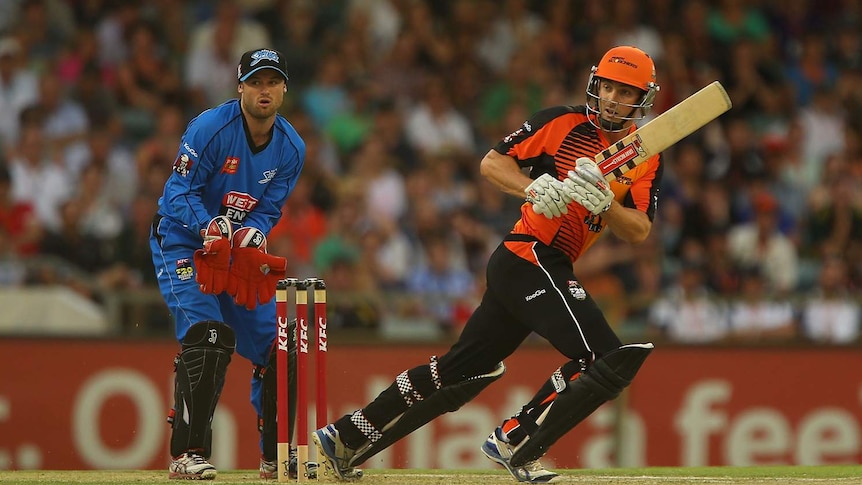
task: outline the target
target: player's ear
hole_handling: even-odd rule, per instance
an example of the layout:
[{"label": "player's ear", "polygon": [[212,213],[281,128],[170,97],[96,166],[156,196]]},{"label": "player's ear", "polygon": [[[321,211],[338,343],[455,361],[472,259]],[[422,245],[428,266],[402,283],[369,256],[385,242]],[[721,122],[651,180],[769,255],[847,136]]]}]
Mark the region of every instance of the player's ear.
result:
[{"label": "player's ear", "polygon": [[238,83],[237,92],[241,94],[243,91],[243,85],[242,83]]}]

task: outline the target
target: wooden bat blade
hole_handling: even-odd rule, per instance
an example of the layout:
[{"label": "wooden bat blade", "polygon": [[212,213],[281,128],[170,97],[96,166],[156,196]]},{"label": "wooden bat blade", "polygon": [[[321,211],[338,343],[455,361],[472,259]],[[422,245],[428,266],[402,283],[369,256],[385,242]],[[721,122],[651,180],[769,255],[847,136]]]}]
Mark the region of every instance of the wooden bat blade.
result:
[{"label": "wooden bat blade", "polygon": [[595,161],[607,180],[612,181],[656,154],[661,152],[702,127],[730,109],[732,104],[727,93],[719,81],[714,81],[655,118],[618,142],[595,156]]}]

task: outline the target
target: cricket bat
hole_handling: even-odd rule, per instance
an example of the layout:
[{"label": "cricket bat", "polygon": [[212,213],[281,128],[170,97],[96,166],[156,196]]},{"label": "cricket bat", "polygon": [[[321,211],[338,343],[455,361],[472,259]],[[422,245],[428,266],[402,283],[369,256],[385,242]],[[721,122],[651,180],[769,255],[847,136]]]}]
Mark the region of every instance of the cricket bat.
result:
[{"label": "cricket bat", "polygon": [[613,145],[599,153],[593,158],[608,182],[612,181],[656,154],[661,152],[702,127],[730,109],[732,105],[730,98],[719,81],[714,81],[639,128]]}]

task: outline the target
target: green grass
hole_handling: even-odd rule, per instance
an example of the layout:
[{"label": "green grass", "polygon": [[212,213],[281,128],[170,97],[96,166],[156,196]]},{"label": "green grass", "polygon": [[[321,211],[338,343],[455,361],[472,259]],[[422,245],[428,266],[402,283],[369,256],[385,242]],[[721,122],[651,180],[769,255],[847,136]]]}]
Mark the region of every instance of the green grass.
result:
[{"label": "green grass", "polygon": [[[862,484],[862,466],[855,465],[851,466],[830,466],[709,467],[684,468],[674,467],[657,467],[630,469],[575,470],[557,470],[561,475],[558,483],[624,485],[630,484],[645,485],[672,484],[711,484],[731,485],[740,484],[841,485]],[[4,471],[0,472],[0,484],[63,483],[97,485],[178,484],[173,480],[168,480],[166,471],[151,470],[133,471]],[[507,473],[498,470],[387,470],[369,469],[358,485],[465,485],[469,484],[496,485],[510,485],[516,483]],[[213,485],[261,483],[256,470],[236,470],[232,471],[220,471]],[[318,483],[332,483],[327,476]]]}]

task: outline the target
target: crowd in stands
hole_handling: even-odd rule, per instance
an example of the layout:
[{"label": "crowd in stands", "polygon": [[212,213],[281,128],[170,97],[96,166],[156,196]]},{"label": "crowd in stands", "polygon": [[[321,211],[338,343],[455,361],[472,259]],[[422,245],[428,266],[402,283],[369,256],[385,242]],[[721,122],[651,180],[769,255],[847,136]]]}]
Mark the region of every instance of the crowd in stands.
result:
[{"label": "crowd in stands", "polygon": [[[103,0],[5,0],[0,3],[0,285],[69,284],[91,292],[152,287],[155,281],[148,246],[149,226],[185,126],[198,112],[236,96],[236,64],[243,51],[271,45],[287,57],[289,88],[283,113],[308,143],[305,171],[269,239],[269,251],[286,256],[296,276],[324,276],[333,294],[352,295],[331,313],[333,327],[378,328],[386,318],[427,318],[430,324],[457,331],[481,297],[487,256],[519,216],[520,201],[495,189],[477,173],[480,157],[539,108],[560,104],[583,105],[589,68],[613,45],[635,44],[655,57],[660,89],[653,117],[715,79],[725,84],[734,104],[732,111],[667,151],[659,206],[650,239],[632,248],[607,234],[576,266],[576,273],[618,327],[686,343],[789,341],[851,343],[859,341],[862,251],[862,2],[850,0],[645,0],[568,1],[512,0]],[[60,264],[30,264],[58,260],[93,278],[84,286]]]}]

